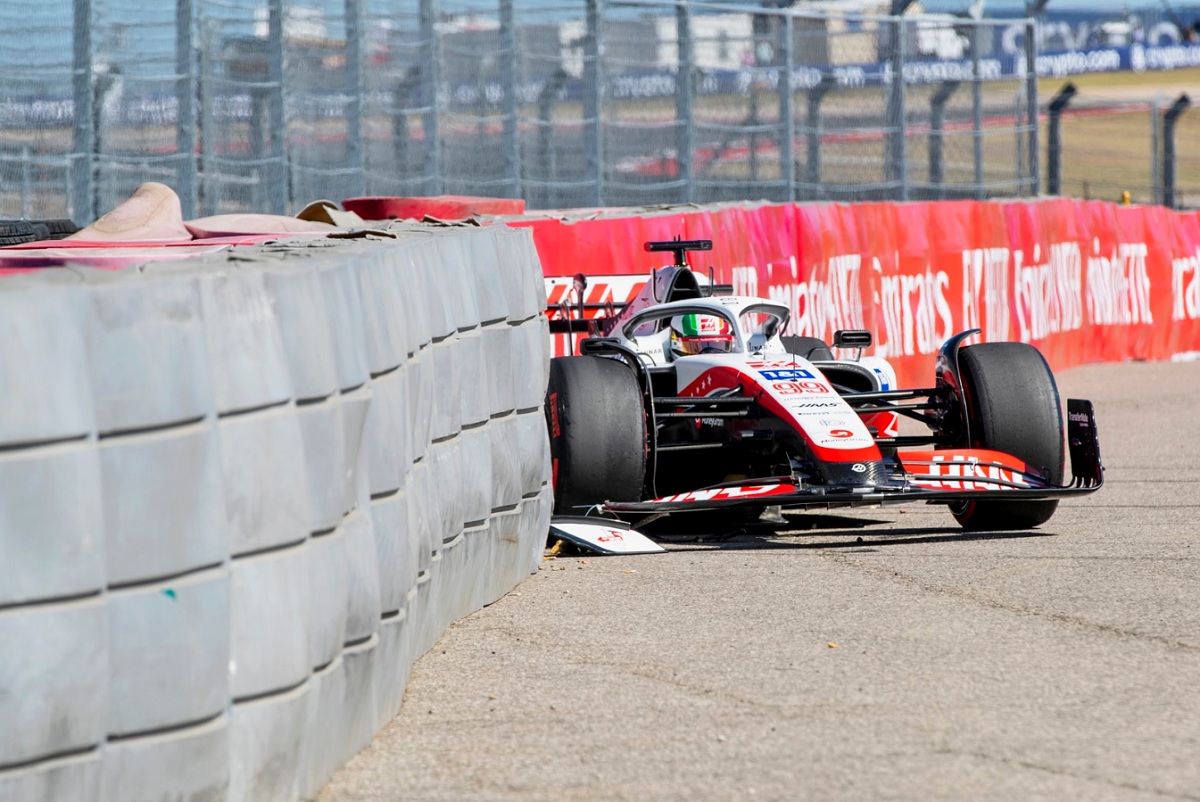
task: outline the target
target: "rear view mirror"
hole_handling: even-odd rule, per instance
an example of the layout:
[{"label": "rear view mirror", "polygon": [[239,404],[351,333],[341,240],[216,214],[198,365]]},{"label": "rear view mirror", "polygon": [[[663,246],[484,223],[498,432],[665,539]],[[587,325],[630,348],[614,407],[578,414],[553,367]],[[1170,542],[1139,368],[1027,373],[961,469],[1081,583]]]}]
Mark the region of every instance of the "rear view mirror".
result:
[{"label": "rear view mirror", "polygon": [[871,333],[867,330],[839,330],[834,332],[833,345],[838,348],[843,348],[864,349],[870,347],[873,341]]}]

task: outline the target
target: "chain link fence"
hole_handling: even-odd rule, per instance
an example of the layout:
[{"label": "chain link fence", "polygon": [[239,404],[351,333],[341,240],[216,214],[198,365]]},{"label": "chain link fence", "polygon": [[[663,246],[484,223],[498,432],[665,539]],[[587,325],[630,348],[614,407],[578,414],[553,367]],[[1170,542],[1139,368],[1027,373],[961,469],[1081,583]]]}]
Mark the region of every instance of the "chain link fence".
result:
[{"label": "chain link fence", "polygon": [[73,97],[72,6],[70,0],[47,0],[38,4],[27,0],[11,0],[0,5],[0,53],[4,53],[0,79],[0,215],[7,217],[63,217],[62,212],[81,199],[68,197],[84,168],[82,153],[91,153],[90,141],[76,148],[74,122],[76,116],[87,122],[90,108],[82,108],[77,116]]},{"label": "chain link fence", "polygon": [[187,216],[244,211],[290,213],[316,198],[447,193],[524,198],[532,209],[749,200],[857,200],[1035,196],[1039,185],[1037,85],[1026,68],[1034,56],[1033,22],[1025,19],[1025,51],[1001,53],[996,21],[913,15],[807,13],[802,5],[789,8],[665,0],[252,0],[182,0],[153,4],[122,0],[4,0],[0,19],[0,216],[91,218],[121,202],[141,181],[158,180],[176,188]]},{"label": "chain link fence", "polygon": [[[1174,126],[1167,119],[1189,82],[1188,78],[1145,87],[1134,93],[1117,88],[1093,88],[1084,84],[1075,91],[1073,81],[1043,81],[1043,96],[1048,104],[1067,86],[1074,88],[1059,120],[1059,193],[1070,197],[1194,208],[1200,205],[1200,151],[1194,145],[1200,141],[1200,116],[1192,112],[1179,115]],[[1052,167],[1048,160],[1046,189],[1053,194]],[[1043,124],[1053,136],[1054,114],[1052,110]]]}]

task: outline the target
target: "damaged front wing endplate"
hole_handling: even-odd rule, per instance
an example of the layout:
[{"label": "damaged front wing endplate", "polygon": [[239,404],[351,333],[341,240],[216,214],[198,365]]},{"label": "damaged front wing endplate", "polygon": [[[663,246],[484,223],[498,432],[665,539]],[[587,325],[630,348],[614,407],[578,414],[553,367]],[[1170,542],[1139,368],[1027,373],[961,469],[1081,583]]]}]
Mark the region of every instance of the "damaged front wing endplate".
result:
[{"label": "damaged front wing endplate", "polygon": [[566,541],[578,547],[605,555],[662,553],[665,549],[632,528],[627,523],[606,518],[579,516],[553,516],[550,521],[550,535]]}]

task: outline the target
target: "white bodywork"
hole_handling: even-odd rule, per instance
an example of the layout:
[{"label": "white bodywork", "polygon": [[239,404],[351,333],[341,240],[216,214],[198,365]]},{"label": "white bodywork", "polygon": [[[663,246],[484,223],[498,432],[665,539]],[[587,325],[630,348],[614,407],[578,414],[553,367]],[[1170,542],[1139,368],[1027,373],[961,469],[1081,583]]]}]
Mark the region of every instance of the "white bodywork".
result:
[{"label": "white bodywork", "polygon": [[[817,364],[788,352],[781,339],[790,315],[786,306],[759,298],[744,296],[716,296],[651,305],[632,314],[610,333],[637,353],[647,367],[673,367],[679,396],[706,396],[736,392],[756,395],[758,403],[804,436],[811,448],[823,458],[837,462],[879,460],[873,436],[863,420],[838,393]],[[732,324],[735,336],[732,352],[691,355],[672,355],[669,323],[673,316],[695,313],[718,315]],[[893,390],[896,380],[894,371],[884,359],[858,356],[848,361],[863,367],[874,380],[873,390]]]}]

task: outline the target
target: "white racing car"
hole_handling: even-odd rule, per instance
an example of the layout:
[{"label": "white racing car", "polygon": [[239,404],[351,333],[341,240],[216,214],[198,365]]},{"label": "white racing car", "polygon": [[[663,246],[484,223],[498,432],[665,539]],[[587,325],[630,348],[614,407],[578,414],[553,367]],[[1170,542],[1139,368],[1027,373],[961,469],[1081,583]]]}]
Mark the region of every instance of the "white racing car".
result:
[{"label": "white racing car", "polygon": [[[789,309],[767,299],[723,294],[733,290],[700,281],[686,264],[686,252],[712,249],[709,240],[648,242],[646,250],[674,252],[674,264],[656,270],[639,296],[596,320],[584,303],[552,309],[551,331],[590,332],[575,355],[552,359],[546,409],[551,448],[556,514],[601,514],[644,523],[664,515],[722,508],[832,508],[920,501],[945,504],[962,527],[974,530],[1026,529],[1047,522],[1061,497],[1094,492],[1104,483],[1092,403],[1072,398],[1066,402],[1066,424],[1055,380],[1043,356],[1033,346],[1015,341],[964,345],[977,329],[951,336],[937,355],[931,387],[897,389],[894,370],[884,359],[862,355],[873,341],[867,330],[837,331],[831,347],[817,338],[788,336]],[[900,416],[921,422],[928,432],[900,435]],[[1064,484],[1066,452],[1070,451],[1072,480]]]}]

